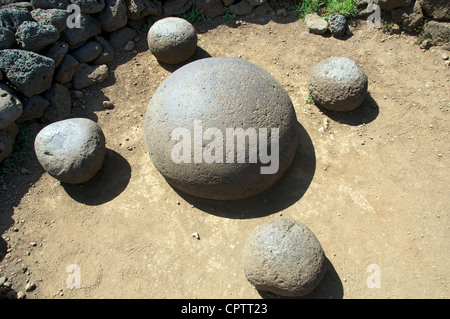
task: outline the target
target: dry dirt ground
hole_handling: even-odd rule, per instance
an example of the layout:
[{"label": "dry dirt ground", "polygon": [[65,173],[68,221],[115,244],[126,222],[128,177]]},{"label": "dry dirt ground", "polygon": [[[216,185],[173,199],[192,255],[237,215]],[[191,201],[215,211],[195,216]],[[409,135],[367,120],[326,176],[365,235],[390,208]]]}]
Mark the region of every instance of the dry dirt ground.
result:
[{"label": "dry dirt ground", "polygon": [[[32,153],[23,167],[3,177],[1,192],[1,275],[7,275],[14,291],[24,291],[27,283],[35,283],[36,289],[26,293],[27,298],[262,298],[278,296],[258,292],[246,279],[241,269],[241,253],[246,240],[255,227],[281,216],[294,219],[307,225],[319,239],[327,256],[328,271],[320,286],[308,298],[449,298],[450,154],[449,142],[450,72],[441,57],[444,52],[439,47],[423,52],[416,43],[416,38],[408,35],[388,35],[379,30],[370,30],[362,20],[353,29],[354,34],[343,39],[309,34],[302,21],[268,15],[241,22],[217,20],[195,24],[199,35],[199,48],[193,59],[220,56],[238,57],[253,62],[273,74],[288,91],[304,130],[295,160],[283,178],[269,190],[253,198],[236,202],[220,202],[197,199],[181,194],[167,184],[154,167],[147,153],[143,137],[143,120],[148,102],[158,85],[177,68],[159,64],[147,50],[144,33],[135,53],[119,53],[106,83],[85,90],[85,109],[76,107],[73,115],[88,117],[97,121],[105,133],[108,151],[102,170],[94,179],[82,186],[63,185],[43,171]],[[343,56],[355,60],[362,66],[369,78],[369,96],[360,108],[348,114],[335,114],[306,103],[308,70],[316,63],[331,56]],[[103,100],[112,100],[116,108],[105,111],[102,105]],[[30,134],[31,144],[40,126],[32,123]],[[74,280],[74,268],[79,270],[79,281]],[[200,239],[193,238],[192,232],[198,232]]]}]

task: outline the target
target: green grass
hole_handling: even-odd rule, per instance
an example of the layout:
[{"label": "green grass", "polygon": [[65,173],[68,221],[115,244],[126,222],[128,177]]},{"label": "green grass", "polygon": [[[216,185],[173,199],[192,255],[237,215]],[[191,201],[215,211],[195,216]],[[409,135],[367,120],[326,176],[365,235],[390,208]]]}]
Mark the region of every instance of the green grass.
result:
[{"label": "green grass", "polygon": [[211,18],[203,15],[203,12],[198,10],[196,7],[196,3],[194,1],[193,4],[190,10],[185,13],[178,16],[179,17],[184,19],[192,23],[199,21],[207,21],[211,20]]},{"label": "green grass", "polygon": [[305,103],[306,104],[315,104],[315,102],[313,98],[309,92],[306,98]]},{"label": "green grass", "polygon": [[329,16],[334,13],[339,13],[343,15],[347,18],[355,16],[358,11],[356,4],[356,0],[302,0],[293,8],[295,9],[291,12],[295,15],[303,19],[307,14],[312,13],[316,13],[321,16],[328,21]]},{"label": "green grass", "polygon": [[237,18],[237,14],[235,13],[231,13],[229,9],[229,7],[225,7],[224,12],[223,18],[227,20],[233,20]]}]

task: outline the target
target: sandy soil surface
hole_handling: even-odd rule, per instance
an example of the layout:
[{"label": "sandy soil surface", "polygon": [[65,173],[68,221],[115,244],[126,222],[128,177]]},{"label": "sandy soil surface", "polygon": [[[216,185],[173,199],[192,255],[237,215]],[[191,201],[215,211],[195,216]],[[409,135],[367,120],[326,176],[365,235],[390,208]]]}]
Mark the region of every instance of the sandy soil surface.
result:
[{"label": "sandy soil surface", "polygon": [[[144,33],[136,52],[118,53],[107,82],[85,90],[84,107],[75,107],[73,116],[84,116],[96,120],[105,132],[108,150],[103,168],[93,180],[81,186],[64,185],[44,172],[32,153],[22,167],[5,176],[0,186],[2,211],[0,218],[0,276],[8,276],[12,290],[25,292],[27,284],[35,284],[35,289],[25,293],[27,298],[253,298],[278,297],[259,292],[247,281],[241,269],[241,253],[246,240],[255,227],[280,216],[294,219],[307,225],[319,239],[327,257],[328,271],[320,286],[306,298],[449,298],[450,258],[449,248],[450,206],[450,146],[449,141],[450,71],[441,57],[444,51],[436,47],[424,52],[416,43],[416,38],[408,35],[388,35],[379,30],[371,30],[361,21],[353,30],[353,35],[340,39],[309,34],[303,22],[269,15],[240,22],[219,20],[195,24],[199,37],[199,48],[193,59],[215,56],[238,57],[257,64],[275,76],[288,92],[293,102],[298,118],[304,129],[296,158],[284,177],[269,190],[253,198],[236,202],[208,201],[187,196],[170,187],[154,167],[147,153],[143,135],[143,120],[148,102],[158,85],[177,68],[160,64],[147,50]],[[314,64],[331,56],[343,56],[354,60],[362,66],[369,79],[369,96],[361,107],[351,113],[336,114],[305,103],[307,96],[306,75]],[[35,123],[30,125],[30,144],[41,126]],[[110,99],[116,107],[106,110],[101,103]],[[191,236],[196,231],[201,239]],[[80,281],[74,280],[77,270]]]}]

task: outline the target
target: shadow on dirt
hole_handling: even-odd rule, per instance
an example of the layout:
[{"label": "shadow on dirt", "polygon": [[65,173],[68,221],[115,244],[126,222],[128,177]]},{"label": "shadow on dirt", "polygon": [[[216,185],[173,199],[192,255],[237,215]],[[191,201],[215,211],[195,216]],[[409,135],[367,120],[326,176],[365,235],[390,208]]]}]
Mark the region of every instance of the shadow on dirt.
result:
[{"label": "shadow on dirt", "polygon": [[195,207],[203,211],[220,217],[229,218],[256,218],[272,214],[283,210],[292,205],[302,198],[311,184],[316,168],[316,158],[313,144],[306,130],[299,124],[300,137],[296,153],[292,163],[285,173],[278,182],[265,191],[249,198],[235,201],[222,201],[198,198],[184,193],[174,188],[175,191],[185,200]]},{"label": "shadow on dirt", "polygon": [[75,200],[86,205],[94,206],[103,204],[112,200],[123,192],[127,186],[131,177],[131,167],[125,158],[113,150],[107,149],[103,165],[100,171],[90,180],[85,183],[76,185],[76,184],[61,183],[67,194]]},{"label": "shadow on dirt", "polygon": [[315,290],[308,294],[304,296],[298,297],[287,297],[272,293],[258,290],[258,292],[262,298],[267,299],[342,299],[344,295],[343,286],[341,281],[334,267],[327,257],[325,261],[327,269],[323,279]]},{"label": "shadow on dirt", "polygon": [[211,55],[206,51],[200,47],[198,46],[192,57],[187,60],[186,62],[174,65],[168,64],[158,61],[159,65],[166,70],[172,73],[183,66],[190,63],[195,61],[198,60],[211,57]]},{"label": "shadow on dirt", "polygon": [[317,106],[322,113],[327,116],[331,119],[342,124],[348,124],[346,125],[356,126],[369,123],[375,120],[379,114],[379,107],[376,101],[372,97],[369,92],[361,105],[354,110],[349,112],[340,112],[332,111],[322,108],[324,107]]}]

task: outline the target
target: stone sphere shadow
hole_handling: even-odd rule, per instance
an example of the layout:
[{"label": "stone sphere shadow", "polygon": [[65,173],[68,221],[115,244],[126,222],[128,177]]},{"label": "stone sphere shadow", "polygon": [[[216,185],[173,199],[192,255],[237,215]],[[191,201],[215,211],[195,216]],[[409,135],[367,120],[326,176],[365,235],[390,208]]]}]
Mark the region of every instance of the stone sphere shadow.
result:
[{"label": "stone sphere shadow", "polygon": [[195,61],[198,60],[211,57],[211,55],[205,50],[199,46],[198,45],[193,55],[186,61],[182,63],[178,64],[167,64],[157,60],[160,66],[166,70],[170,72],[173,72],[185,65]]},{"label": "stone sphere shadow", "polygon": [[316,158],[313,144],[308,134],[301,124],[298,121],[299,139],[297,150],[292,163],[281,178],[273,185],[264,191],[246,199],[227,201],[216,200],[199,198],[185,193],[172,186],[173,189],[185,200],[195,207],[203,211],[220,217],[238,219],[257,218],[281,211],[297,202],[305,193],[311,184],[316,168]]},{"label": "stone sphere shadow", "polygon": [[326,268],[326,272],[322,280],[315,290],[308,294],[303,296],[297,297],[287,297],[276,294],[269,292],[257,290],[262,298],[267,299],[342,299],[344,295],[343,286],[341,281],[334,267],[328,258],[326,256],[325,260]]},{"label": "stone sphere shadow", "polygon": [[369,123],[376,119],[379,114],[379,107],[377,103],[373,98],[369,92],[368,92],[362,104],[353,111],[346,112],[342,112],[332,111],[324,108],[318,105],[316,105],[323,114],[327,116],[331,119],[342,124],[348,124],[346,125],[356,126]]},{"label": "stone sphere shadow", "polygon": [[82,184],[72,184],[61,182],[61,184],[69,196],[75,200],[86,205],[94,206],[103,204],[112,200],[125,190],[131,177],[131,167],[125,158],[113,150],[107,149],[103,165],[99,172],[90,180]]}]

